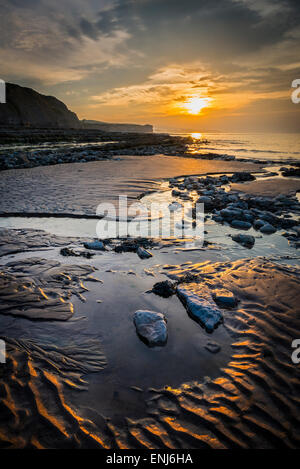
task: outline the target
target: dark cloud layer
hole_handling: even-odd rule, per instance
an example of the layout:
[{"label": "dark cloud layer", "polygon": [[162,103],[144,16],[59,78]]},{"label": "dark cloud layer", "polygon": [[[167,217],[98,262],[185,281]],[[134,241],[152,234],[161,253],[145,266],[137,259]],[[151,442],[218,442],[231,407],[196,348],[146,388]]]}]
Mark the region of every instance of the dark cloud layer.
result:
[{"label": "dark cloud layer", "polygon": [[[55,0],[2,0],[2,40],[13,35],[22,25],[22,15],[31,10],[33,17],[37,16],[37,21],[43,17],[63,31],[67,42],[69,37],[79,39],[85,36],[94,40],[106,36],[113,36],[118,30],[129,32],[128,46],[146,53],[167,53],[180,59],[198,56],[220,56],[225,53],[231,56],[255,51],[267,45],[274,45],[287,38],[292,41],[292,32],[300,26],[300,2],[296,0],[265,0],[261,1],[211,0],[123,0],[113,1]],[[26,22],[23,28],[27,28]]]},{"label": "dark cloud layer", "polygon": [[286,0],[271,2],[274,8],[269,11],[267,2],[264,9],[264,2],[260,2],[262,8],[254,9],[255,3],[251,2],[239,2],[232,0],[186,0],[182,2],[175,0],[119,0],[111,9],[99,14],[99,18],[90,20],[84,19],[87,34],[110,34],[119,29],[124,29],[132,35],[129,44],[148,52],[159,45],[161,51],[169,54],[173,57],[185,58],[199,54],[206,56],[211,55],[218,56],[225,53],[232,55],[255,51],[264,46],[270,44],[274,45],[284,39],[292,31],[300,25],[300,2],[295,0]]}]

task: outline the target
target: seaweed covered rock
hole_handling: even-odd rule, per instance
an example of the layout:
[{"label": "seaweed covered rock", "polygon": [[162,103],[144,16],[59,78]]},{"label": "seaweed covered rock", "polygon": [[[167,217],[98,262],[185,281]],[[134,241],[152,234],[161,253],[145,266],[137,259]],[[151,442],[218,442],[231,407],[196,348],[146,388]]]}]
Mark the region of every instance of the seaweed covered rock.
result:
[{"label": "seaweed covered rock", "polygon": [[159,296],[166,298],[172,296],[176,291],[176,285],[167,279],[166,281],[159,282],[155,283],[152,289],[152,292]]}]

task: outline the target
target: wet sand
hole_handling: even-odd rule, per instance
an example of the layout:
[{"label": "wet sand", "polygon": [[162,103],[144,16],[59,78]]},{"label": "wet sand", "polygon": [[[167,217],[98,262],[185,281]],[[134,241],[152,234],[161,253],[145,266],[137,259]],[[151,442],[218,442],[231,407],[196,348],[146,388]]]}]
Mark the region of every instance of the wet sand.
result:
[{"label": "wet sand", "polygon": [[182,175],[231,172],[236,171],[259,171],[262,166],[251,163],[216,161],[209,161],[159,155],[153,156],[122,156],[120,160],[112,160],[86,163],[64,164],[26,169],[10,170],[1,173],[0,184],[0,214],[48,214],[70,216],[74,215],[89,216],[95,216],[98,203],[109,202],[118,207],[118,195],[127,195],[129,202],[134,201],[144,192],[156,190],[160,187],[161,179],[174,177]]},{"label": "wet sand", "polygon": [[271,197],[275,197],[281,194],[288,195],[292,195],[300,191],[300,179],[287,179],[280,177],[271,178],[262,180],[257,180],[242,184],[232,184],[232,190],[242,191],[243,192],[259,196]]},{"label": "wet sand", "polygon": [[[144,267],[134,254],[105,255],[91,263],[102,268],[97,275],[104,283],[87,284],[86,303],[73,298],[75,313],[72,320],[64,322],[34,321],[18,318],[18,324],[8,316],[1,322],[6,328],[5,338],[8,350],[8,359],[1,386],[0,433],[3,447],[112,448],[246,448],[299,447],[299,368],[291,362],[291,343],[300,327],[299,294],[300,276],[299,269],[280,265],[260,258],[217,263],[208,261],[166,269],[151,262],[155,278],[143,272]],[[164,299],[146,292],[163,273],[178,279],[188,271],[200,275],[202,284],[216,290],[226,288],[233,292],[240,302],[233,310],[222,309],[225,321],[211,335],[190,318],[178,298]],[[149,348],[137,337],[132,321],[133,312],[141,307],[162,311],[167,315],[169,336],[167,346],[154,349]],[[219,344],[221,351],[215,355],[207,351],[205,346],[211,339]],[[175,255],[157,253],[156,260],[173,259]],[[134,274],[123,268],[129,261]],[[119,293],[117,301],[114,293],[116,283]]]},{"label": "wet sand", "polygon": [[[292,362],[292,341],[300,335],[300,285],[299,256],[279,231],[269,236],[261,236],[252,227],[249,232],[257,238],[252,250],[235,243],[228,235],[234,231],[232,227],[215,223],[210,218],[205,226],[210,245],[193,249],[173,240],[162,240],[151,249],[153,257],[143,260],[134,252],[117,253],[111,250],[94,252],[91,259],[61,256],[60,248],[82,249],[84,238],[59,236],[36,230],[0,230],[0,338],[5,340],[7,348],[7,363],[0,367],[0,441],[3,448],[200,448],[299,448],[299,366]],[[124,160],[38,168],[4,172],[1,184],[7,191],[1,202],[1,211],[38,211],[65,213],[92,214],[99,199],[115,201],[118,190],[130,194],[133,200],[146,189],[160,187],[161,179],[180,175],[259,170],[261,166],[234,162],[190,160],[164,157],[129,157]],[[210,334],[191,315],[177,294],[165,299],[150,292],[155,283],[167,279],[178,282],[181,287],[200,295],[226,290],[234,294],[239,303],[229,310],[217,305],[223,319]],[[165,346],[150,348],[138,337],[133,322],[133,314],[138,308],[163,312],[167,319],[168,339]],[[115,166],[122,164],[122,178],[113,174]],[[219,350],[213,354],[207,347],[212,341]],[[75,174],[81,177],[74,185]]]}]

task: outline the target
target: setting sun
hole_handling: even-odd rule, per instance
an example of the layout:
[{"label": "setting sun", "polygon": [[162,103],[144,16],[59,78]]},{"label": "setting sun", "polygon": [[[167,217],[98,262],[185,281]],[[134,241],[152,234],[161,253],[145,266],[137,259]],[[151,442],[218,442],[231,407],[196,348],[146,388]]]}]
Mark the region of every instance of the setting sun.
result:
[{"label": "setting sun", "polygon": [[192,114],[196,115],[200,113],[202,109],[206,107],[208,104],[210,100],[209,98],[202,98],[194,97],[192,98],[191,98],[185,102],[183,104],[184,109],[190,114]]}]

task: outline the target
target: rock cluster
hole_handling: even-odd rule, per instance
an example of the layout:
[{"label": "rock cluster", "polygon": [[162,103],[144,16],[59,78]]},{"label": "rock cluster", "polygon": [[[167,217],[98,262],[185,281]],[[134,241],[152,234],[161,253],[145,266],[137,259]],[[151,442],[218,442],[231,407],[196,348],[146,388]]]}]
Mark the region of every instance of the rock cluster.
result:
[{"label": "rock cluster", "polygon": [[[239,192],[226,191],[224,186],[228,186],[230,182],[252,181],[255,177],[250,173],[244,173],[238,172],[231,176],[223,175],[216,177],[209,176],[205,177],[187,177],[183,179],[170,179],[169,183],[173,196],[182,200],[189,200],[193,199],[192,194],[198,194],[199,196],[196,200],[196,204],[203,204],[206,217],[211,217],[215,222],[223,224],[225,223],[236,229],[246,231],[253,228],[263,234],[272,234],[279,230],[287,230],[292,229],[295,236],[299,237],[299,233],[295,229],[299,223],[296,217],[290,214],[299,215],[300,211],[300,205],[296,197],[292,196],[279,195],[273,198],[260,196]],[[247,247],[252,247],[255,242],[255,237],[248,235],[240,234],[231,236],[233,240]],[[193,208],[193,217],[196,218],[196,205]]]},{"label": "rock cluster", "polygon": [[[78,135],[74,134],[72,130],[67,130],[59,132],[54,132],[48,135],[46,130],[39,133],[35,130],[30,135],[24,136],[23,140],[28,139],[30,144],[33,139],[34,146],[19,147],[15,145],[11,149],[7,148],[0,150],[0,170],[52,165],[66,163],[70,163],[98,161],[105,159],[110,159],[117,155],[152,155],[156,154],[177,155],[181,155],[186,152],[190,141],[189,137],[179,137],[160,134],[108,133],[106,134],[99,131],[95,136],[92,132],[93,138],[92,143],[90,132],[81,133],[78,129]],[[4,132],[0,130],[0,138],[4,144],[6,137],[11,144],[19,143],[19,132]],[[48,136],[50,140],[43,141]],[[60,142],[64,142],[63,146]]]},{"label": "rock cluster", "polygon": [[281,168],[282,170],[282,175],[285,177],[300,177],[300,168],[298,167],[295,167],[291,168]]},{"label": "rock cluster", "polygon": [[[113,247],[114,251],[118,253],[131,252],[137,253],[138,256],[142,259],[150,258],[150,257],[154,256],[146,249],[154,247],[156,243],[152,239],[148,238],[144,238],[140,237],[141,238],[127,238],[118,243]],[[107,242],[109,243],[109,239]]]}]

